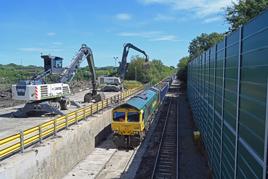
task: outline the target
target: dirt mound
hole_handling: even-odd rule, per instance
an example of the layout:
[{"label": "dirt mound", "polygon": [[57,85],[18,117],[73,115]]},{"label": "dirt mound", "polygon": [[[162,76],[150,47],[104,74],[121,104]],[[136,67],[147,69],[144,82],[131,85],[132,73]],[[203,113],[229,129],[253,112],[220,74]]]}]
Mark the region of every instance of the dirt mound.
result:
[{"label": "dirt mound", "polygon": [[11,89],[6,90],[0,91],[0,108],[12,107],[13,106],[18,105],[23,103],[23,101],[17,101],[12,99],[12,96]]},{"label": "dirt mound", "polygon": [[92,87],[91,82],[89,81],[73,81],[69,84],[72,92],[75,93],[86,90],[87,89],[91,89]]}]

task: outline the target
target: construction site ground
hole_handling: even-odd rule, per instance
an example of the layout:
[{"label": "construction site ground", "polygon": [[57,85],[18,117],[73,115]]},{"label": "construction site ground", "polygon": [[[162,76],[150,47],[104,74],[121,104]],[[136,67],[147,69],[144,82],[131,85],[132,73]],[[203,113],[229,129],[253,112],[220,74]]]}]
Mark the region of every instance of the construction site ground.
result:
[{"label": "construction site ground", "polygon": [[[16,105],[12,107],[5,108],[1,108],[0,111],[0,138],[2,138],[16,133],[20,131],[20,130],[24,130],[42,123],[47,121],[57,116],[53,115],[38,115],[25,118],[17,118],[13,116],[13,113],[24,106],[24,104],[19,104],[21,105]],[[86,91],[81,91],[74,94],[70,96],[70,99],[75,101],[81,104],[81,106],[89,105],[89,103],[83,103],[84,95],[90,91],[88,90],[84,90]],[[119,93],[117,92],[104,92],[104,93],[105,98],[109,98]],[[62,111],[66,114],[73,111],[78,109],[77,107],[73,106],[72,106],[67,110]]]}]

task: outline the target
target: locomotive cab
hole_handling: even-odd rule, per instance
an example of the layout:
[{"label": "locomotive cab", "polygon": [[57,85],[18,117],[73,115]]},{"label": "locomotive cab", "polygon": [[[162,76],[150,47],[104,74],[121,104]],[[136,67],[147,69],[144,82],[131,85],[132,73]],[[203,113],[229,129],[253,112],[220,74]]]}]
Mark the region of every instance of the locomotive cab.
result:
[{"label": "locomotive cab", "polygon": [[[111,125],[113,132],[114,130],[113,139],[114,143],[119,147],[123,146],[134,147],[138,146],[145,137],[146,130],[149,127],[151,120],[153,114],[157,108],[159,104],[159,91],[155,89],[151,89],[144,91],[128,100],[127,102],[113,109],[113,120]],[[146,125],[146,129],[145,128]]]},{"label": "locomotive cab", "polygon": [[113,110],[113,114],[112,129],[114,132],[119,134],[120,135],[133,135],[137,134],[143,129],[144,125],[142,125],[143,116],[143,112],[142,110],[140,111],[136,109],[132,108],[117,108]]}]

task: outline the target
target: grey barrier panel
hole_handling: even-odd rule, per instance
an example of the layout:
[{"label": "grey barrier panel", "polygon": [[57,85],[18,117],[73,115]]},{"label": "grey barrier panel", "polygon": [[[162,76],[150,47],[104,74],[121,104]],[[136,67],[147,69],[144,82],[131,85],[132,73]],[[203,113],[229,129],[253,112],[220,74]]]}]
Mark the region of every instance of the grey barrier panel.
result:
[{"label": "grey barrier panel", "polygon": [[190,62],[188,66],[188,77],[187,92],[190,104],[192,109],[194,120],[202,135],[202,139],[209,158],[209,165],[212,169],[214,178],[266,178],[267,172],[267,146],[268,122],[266,119],[268,114],[267,109],[268,49],[268,11],[265,11],[238,30],[227,35],[224,40],[220,42]]}]

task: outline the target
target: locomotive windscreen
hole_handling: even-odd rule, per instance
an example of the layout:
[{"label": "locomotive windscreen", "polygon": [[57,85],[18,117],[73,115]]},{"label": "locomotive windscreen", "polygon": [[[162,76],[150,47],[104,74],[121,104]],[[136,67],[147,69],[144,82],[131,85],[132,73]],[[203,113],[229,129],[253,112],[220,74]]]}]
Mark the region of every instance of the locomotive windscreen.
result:
[{"label": "locomotive windscreen", "polygon": [[139,122],[139,113],[137,112],[128,112],[128,122]]},{"label": "locomotive windscreen", "polygon": [[125,120],[125,112],[114,112],[113,119],[115,121],[120,122],[124,122]]}]

